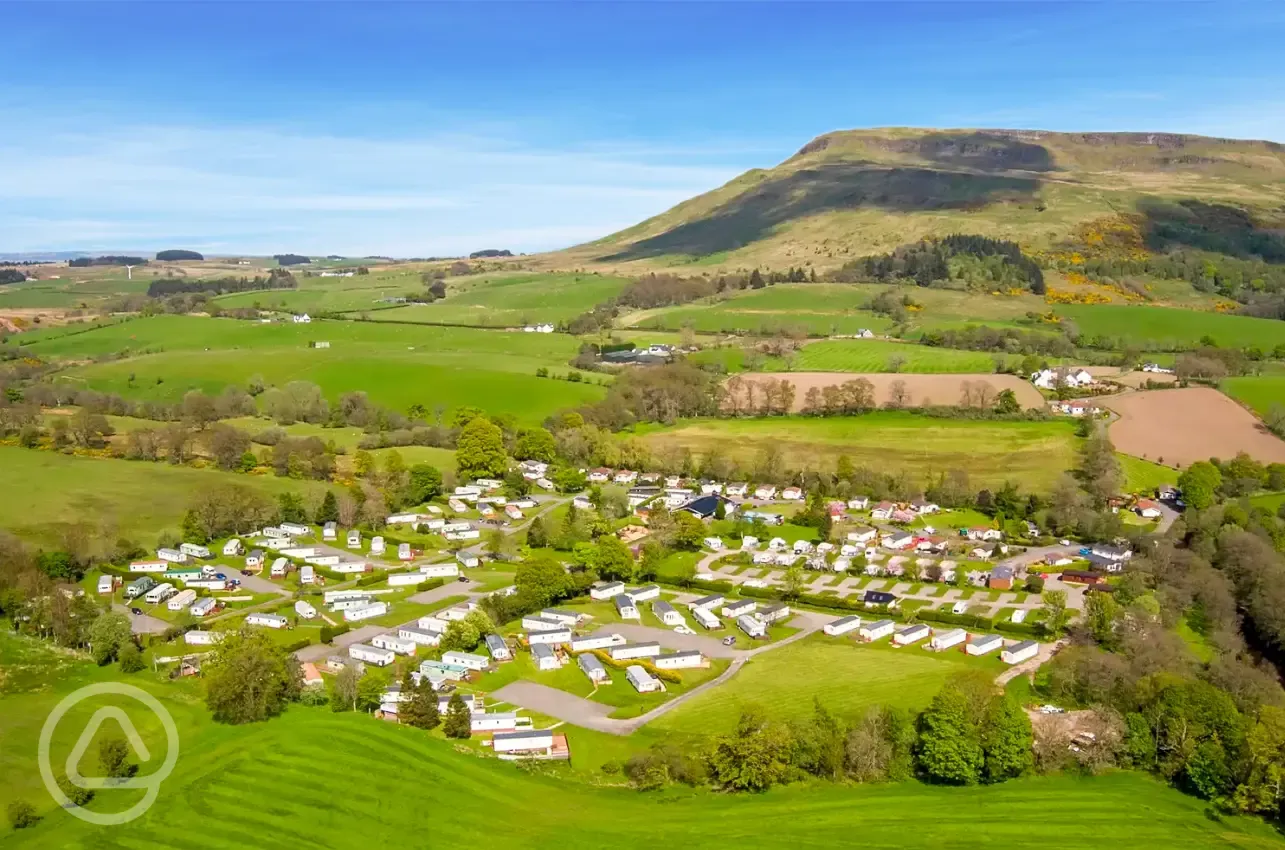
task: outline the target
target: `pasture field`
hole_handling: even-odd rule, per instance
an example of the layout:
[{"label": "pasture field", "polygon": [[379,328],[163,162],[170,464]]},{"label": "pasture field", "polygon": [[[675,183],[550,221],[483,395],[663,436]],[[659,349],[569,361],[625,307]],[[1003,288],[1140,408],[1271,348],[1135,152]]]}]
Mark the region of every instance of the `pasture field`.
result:
[{"label": "pasture field", "polygon": [[857,719],[871,706],[885,704],[907,709],[922,710],[950,677],[969,668],[999,672],[1003,666],[998,657],[974,659],[959,651],[927,652],[921,644],[896,649],[886,642],[861,646],[851,638],[833,638],[815,635],[750,660],[733,679],[688,701],[655,721],[658,729],[692,734],[725,733],[732,731],[744,706],[753,704],[781,720],[809,715],[815,698],[840,717]]},{"label": "pasture field", "polygon": [[[601,398],[602,386],[534,377],[537,368],[549,368],[553,374],[565,374],[578,343],[573,338],[556,334],[529,334],[456,328],[383,325],[368,322],[320,321],[302,325],[172,316],[156,316],[34,343],[30,349],[41,357],[85,358],[125,352],[135,356],[65,369],[58,378],[132,398],[175,401],[192,388],[217,393],[230,384],[244,385],[256,375],[270,385],[282,386],[295,379],[315,382],[332,401],[346,391],[365,391],[374,402],[403,411],[417,402],[429,409],[476,405],[494,413],[512,413],[524,421],[539,421],[553,411]],[[311,340],[330,341],[330,349],[308,348]]]},{"label": "pasture field", "polygon": [[448,293],[446,298],[430,304],[412,304],[394,309],[372,312],[368,317],[374,321],[456,324],[484,327],[521,327],[529,324],[565,322],[620,293],[629,282],[626,278],[593,274],[510,274],[447,279]]},{"label": "pasture field", "polygon": [[[114,669],[48,659],[24,640],[2,635],[0,653],[4,664],[38,665],[47,675],[0,701],[0,737],[15,744],[0,750],[0,800],[26,799],[44,816],[38,826],[16,833],[0,824],[0,839],[17,848],[190,847],[196,835],[202,848],[220,850],[250,846],[275,850],[307,845],[366,850],[373,840],[394,846],[455,846],[484,844],[496,848],[600,848],[604,834],[619,848],[654,847],[660,841],[698,848],[726,847],[729,832],[749,836],[762,848],[831,845],[838,836],[859,836],[862,846],[959,850],[1059,847],[1074,850],[1152,846],[1267,850],[1285,845],[1269,826],[1250,819],[1207,815],[1207,805],[1139,773],[1120,772],[1094,778],[1060,777],[1019,780],[995,786],[954,789],[910,783],[862,787],[802,783],[758,795],[723,795],[677,789],[659,796],[577,782],[564,766],[536,772],[458,751],[440,735],[380,722],[366,715],[295,706],[273,721],[240,727],[213,724],[200,698],[199,682],[167,683],[147,671],[126,679],[157,697],[177,723],[181,747],[175,771],[159,787],[157,803],[137,821],[108,828],[91,826],[56,808],[41,786],[34,745],[54,703],[75,687],[112,678]],[[155,760],[166,751],[161,725],[131,702],[90,701],[74,707],[56,729],[51,750],[57,763],[63,762],[93,713],[106,703],[126,709]],[[92,809],[121,812],[142,792],[112,789],[100,791]],[[575,770],[578,750],[588,753],[603,737],[567,728]],[[247,799],[246,788],[287,788],[291,791]],[[624,758],[632,738],[610,741]]]},{"label": "pasture field", "polygon": [[152,546],[158,533],[167,529],[177,530],[183,513],[196,492],[223,483],[242,484],[273,496],[286,491],[302,492],[308,499],[319,498],[327,486],[321,482],[280,479],[273,476],[247,475],[105,458],[79,457],[9,446],[0,446],[0,471],[6,484],[6,496],[0,499],[0,527],[39,543],[58,544],[63,529],[71,524],[84,522],[101,530],[101,544],[109,548],[119,536]]},{"label": "pasture field", "polygon": [[829,340],[814,342],[803,346],[796,355],[793,366],[800,371],[873,373],[884,372],[931,373],[985,373],[994,369],[994,356],[986,352],[977,352],[867,339],[853,340]]},{"label": "pasture field", "polygon": [[1222,385],[1223,391],[1238,401],[1248,406],[1261,417],[1266,417],[1273,407],[1285,407],[1285,375],[1260,375],[1227,378]]},{"label": "pasture field", "polygon": [[1059,305],[1054,308],[1057,314],[1073,320],[1082,334],[1140,343],[1148,343],[1161,348],[1179,349],[1194,347],[1205,336],[1211,337],[1222,347],[1240,347],[1257,346],[1267,351],[1285,342],[1285,323],[1277,320],[1147,305]]},{"label": "pasture field", "polygon": [[1180,472],[1176,469],[1118,452],[1117,457],[1124,475],[1126,492],[1139,492],[1152,491],[1163,485],[1175,485]]},{"label": "pasture field", "polygon": [[[907,394],[904,406],[930,407],[934,405],[955,405],[961,402],[965,383],[985,382],[997,393],[1006,389],[1012,390],[1020,404],[1026,408],[1043,408],[1046,400],[1031,383],[1013,375],[988,373],[976,374],[918,374],[809,372],[800,371],[777,373],[750,373],[741,377],[742,382],[758,383],[769,380],[788,379],[796,387],[793,410],[801,412],[806,402],[806,392],[813,387],[823,388],[863,377],[873,385],[875,401],[879,406],[890,402],[893,384],[902,383]],[[746,390],[742,390],[737,396],[744,404]]]},{"label": "pasture field", "polygon": [[1077,441],[1071,421],[1011,422],[935,419],[908,413],[882,411],[861,416],[817,418],[791,417],[684,421],[667,428],[639,428],[639,438],[655,453],[676,448],[689,450],[698,458],[717,450],[749,469],[768,447],[778,447],[788,468],[833,470],[840,456],[847,455],[855,464],[890,473],[904,472],[919,480],[954,469],[966,470],[975,486],[997,486],[1009,479],[1034,488],[1048,488],[1064,470],[1074,467]]},{"label": "pasture field", "polygon": [[1211,458],[1230,459],[1242,450],[1263,463],[1285,462],[1285,442],[1271,434],[1254,416],[1217,390],[1204,387],[1144,391],[1102,398],[1101,403],[1120,415],[1109,427],[1109,433],[1119,451],[1161,464],[1185,467],[1196,461]]},{"label": "pasture field", "polygon": [[393,268],[372,270],[370,274],[343,278],[306,277],[296,273],[298,288],[235,293],[219,296],[213,300],[222,308],[254,307],[260,309],[299,312],[336,312],[372,309],[387,305],[384,299],[403,297],[423,291],[419,270]]}]

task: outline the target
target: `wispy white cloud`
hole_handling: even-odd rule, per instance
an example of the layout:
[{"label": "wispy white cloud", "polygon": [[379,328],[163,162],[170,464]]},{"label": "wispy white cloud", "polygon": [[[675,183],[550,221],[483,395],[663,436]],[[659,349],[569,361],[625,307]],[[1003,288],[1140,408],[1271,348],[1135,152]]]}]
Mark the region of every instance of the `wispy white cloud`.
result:
[{"label": "wispy white cloud", "polygon": [[96,134],[65,130],[10,138],[0,143],[0,249],[15,251],[122,247],[145,248],[184,244],[222,245],[236,252],[292,251],[421,255],[457,254],[483,247],[503,247],[518,251],[546,250],[605,235],[727,181],[742,169],[725,165],[727,152],[716,148],[660,151],[629,142],[562,149],[531,148],[502,137],[450,134],[413,139],[311,134],[271,129],[151,126],[116,127]]}]

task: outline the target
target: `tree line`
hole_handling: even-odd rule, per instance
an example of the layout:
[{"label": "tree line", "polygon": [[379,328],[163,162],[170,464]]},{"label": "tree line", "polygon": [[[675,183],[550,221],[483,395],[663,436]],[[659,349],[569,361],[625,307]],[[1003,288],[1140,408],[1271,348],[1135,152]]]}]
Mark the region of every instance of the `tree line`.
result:
[{"label": "tree line", "polygon": [[297,281],[287,269],[272,269],[267,276],[207,278],[157,278],[150,283],[147,292],[148,297],[156,298],[185,293],[202,293],[221,294],[285,288],[297,288]]},{"label": "tree line", "polygon": [[68,267],[117,266],[139,266],[148,264],[147,258],[134,256],[114,255],[106,255],[97,257],[81,257],[68,260]]}]

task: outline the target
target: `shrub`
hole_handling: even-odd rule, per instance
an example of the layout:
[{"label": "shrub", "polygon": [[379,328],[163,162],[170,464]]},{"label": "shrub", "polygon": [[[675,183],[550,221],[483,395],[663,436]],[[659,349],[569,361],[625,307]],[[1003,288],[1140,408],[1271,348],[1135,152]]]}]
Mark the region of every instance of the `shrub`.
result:
[{"label": "shrub", "polygon": [[360,577],[356,584],[360,587],[368,586],[380,583],[387,579],[387,573],[380,571]]},{"label": "shrub", "polygon": [[27,828],[35,825],[40,819],[34,807],[26,800],[17,799],[9,803],[6,810],[10,825],[15,830]]},{"label": "shrub", "polygon": [[310,639],[304,638],[284,646],[284,650],[288,653],[292,653],[303,649],[309,646],[311,643]]},{"label": "shrub", "polygon": [[323,625],[320,632],[320,639],[322,643],[332,643],[335,638],[350,631],[351,626],[346,623],[334,626],[328,625]]},{"label": "shrub", "polygon": [[422,582],[418,585],[416,587],[417,592],[421,592],[434,589],[441,587],[446,583],[443,577],[435,577]]}]

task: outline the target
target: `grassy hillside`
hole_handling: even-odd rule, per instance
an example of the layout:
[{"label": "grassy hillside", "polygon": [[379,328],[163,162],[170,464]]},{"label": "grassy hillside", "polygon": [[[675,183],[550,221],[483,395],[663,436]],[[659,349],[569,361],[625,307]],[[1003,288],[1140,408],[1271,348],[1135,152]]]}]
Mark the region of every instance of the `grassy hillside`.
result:
[{"label": "grassy hillside", "polygon": [[794,156],[774,168],[751,170],[726,184],[629,229],[564,253],[566,260],[614,265],[785,266],[808,264],[827,269],[860,254],[884,251],[925,236],[967,232],[1013,239],[1033,247],[1046,247],[1087,221],[1128,211],[1151,216],[1158,201],[1192,198],[1265,212],[1277,211],[1285,197],[1285,149],[1273,143],[1163,134],[1079,134],[1001,130],[934,130],[887,128],[829,133],[809,142]]},{"label": "grassy hillside", "polygon": [[[979,850],[1058,847],[1070,850],[1156,846],[1175,848],[1278,848],[1284,843],[1269,827],[1257,821],[1209,814],[1207,805],[1140,774],[1118,773],[1091,779],[1063,777],[1014,781],[995,786],[955,789],[910,783],[865,787],[799,784],[756,796],[671,792],[659,796],[581,784],[562,767],[536,772],[458,752],[439,736],[380,722],[364,715],[294,707],[279,719],[243,727],[215,726],[200,701],[197,682],[163,683],[147,672],[128,679],[158,697],[177,723],[182,746],[176,767],[149,813],[131,823],[107,828],[88,825],[55,808],[39,783],[33,746],[0,748],[0,800],[29,799],[44,817],[40,825],[16,834],[0,824],[0,839],[17,848],[296,848],[304,846],[335,848],[484,846],[490,848],[599,848],[608,834],[614,847],[724,847],[740,838],[760,847],[832,847],[858,840],[862,847]],[[73,664],[30,649],[29,643],[0,635],[0,658],[6,668],[45,671],[38,681],[28,676],[0,697],[0,733],[6,741],[34,741],[54,702],[75,687],[110,677],[109,669]],[[51,750],[60,764],[99,704],[81,703],[58,725]],[[156,758],[165,751],[163,731],[130,701],[122,703]],[[134,791],[101,790],[92,807],[119,812],[134,802]],[[573,764],[580,737],[571,730]]]}]

